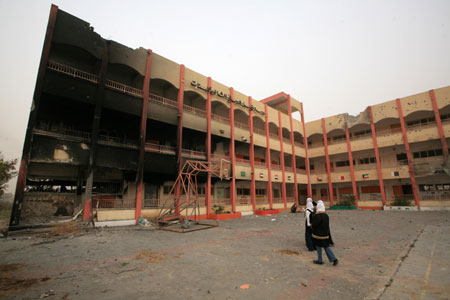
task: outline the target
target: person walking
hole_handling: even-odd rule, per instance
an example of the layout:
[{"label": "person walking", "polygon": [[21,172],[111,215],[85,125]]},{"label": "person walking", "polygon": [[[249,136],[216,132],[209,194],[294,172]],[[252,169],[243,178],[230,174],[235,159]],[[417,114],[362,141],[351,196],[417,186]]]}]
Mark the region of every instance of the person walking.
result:
[{"label": "person walking", "polygon": [[316,264],[323,264],[322,255],[322,248],[324,248],[328,259],[335,267],[339,262],[332,251],[329,246],[329,234],[330,230],[329,223],[329,218],[325,211],[325,207],[323,201],[319,200],[317,204],[316,211],[311,223],[312,227],[312,237],[313,243],[317,250],[318,256],[317,260],[312,260]]},{"label": "person walking", "polygon": [[312,239],[311,221],[314,214],[314,208],[313,203],[311,198],[307,198],[306,208],[305,213],[305,240],[308,251],[314,251],[315,249]]}]

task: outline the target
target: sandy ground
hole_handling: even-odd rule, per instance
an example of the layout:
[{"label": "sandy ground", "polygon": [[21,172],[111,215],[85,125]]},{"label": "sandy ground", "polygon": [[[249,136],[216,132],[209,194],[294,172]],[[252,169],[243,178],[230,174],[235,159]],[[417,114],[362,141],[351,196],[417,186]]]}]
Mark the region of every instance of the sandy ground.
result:
[{"label": "sandy ground", "polygon": [[247,216],[239,220],[219,221],[220,227],[188,233],[179,233],[157,230],[152,227],[135,226],[123,228],[93,229],[79,223],[67,223],[57,228],[11,233],[7,239],[0,239],[0,299],[262,299],[402,299],[450,299],[450,284],[446,278],[450,278],[450,212],[394,212],[358,211],[329,211],[333,236],[336,245],[332,249],[340,262],[338,266],[312,264],[317,254],[306,250],[304,238],[304,221],[302,213],[294,214],[287,212],[272,216]]}]

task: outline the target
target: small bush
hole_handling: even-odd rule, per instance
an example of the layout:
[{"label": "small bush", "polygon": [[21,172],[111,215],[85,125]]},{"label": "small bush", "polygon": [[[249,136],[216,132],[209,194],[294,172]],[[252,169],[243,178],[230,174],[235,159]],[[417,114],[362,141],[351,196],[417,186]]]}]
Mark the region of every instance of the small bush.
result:
[{"label": "small bush", "polygon": [[342,199],[334,205],[339,206],[353,206],[355,202],[354,197],[354,195],[344,195],[343,199]]},{"label": "small bush", "polygon": [[218,207],[218,205],[214,205],[212,208],[212,211],[216,214],[220,214],[224,213],[224,207],[219,205]]},{"label": "small bush", "polygon": [[393,201],[392,206],[410,206],[411,204],[411,199],[409,198],[401,197],[397,197],[394,199],[394,203]]}]

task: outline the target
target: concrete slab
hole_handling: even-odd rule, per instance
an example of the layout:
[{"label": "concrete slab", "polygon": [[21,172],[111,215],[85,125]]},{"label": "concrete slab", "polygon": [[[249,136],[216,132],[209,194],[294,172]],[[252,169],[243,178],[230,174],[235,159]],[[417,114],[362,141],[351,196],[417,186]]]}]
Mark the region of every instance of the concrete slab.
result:
[{"label": "concrete slab", "polygon": [[410,251],[402,257],[402,261],[390,284],[386,288],[380,299],[384,300],[399,299],[450,299],[450,226],[426,226],[422,232],[410,247]]},{"label": "concrete slab", "polygon": [[[441,286],[448,283],[450,254],[447,249],[449,245],[450,212],[378,211],[354,210],[350,211],[328,211],[335,246],[331,249],[341,262],[337,267],[328,262],[320,266],[312,263],[318,254],[307,251],[304,238],[304,218],[302,213],[281,212],[273,222],[271,217],[248,216],[240,219],[220,221],[219,227],[188,233],[176,233],[140,226],[105,228],[81,228],[70,231],[61,231],[12,233],[7,239],[0,240],[0,299],[36,299],[52,290],[51,299],[260,299],[311,299],[356,300],[394,297],[420,299],[422,291],[414,293],[417,288],[424,290],[424,299],[450,298],[450,292]],[[424,279],[430,267],[426,285]],[[431,251],[435,242],[433,256]]]}]

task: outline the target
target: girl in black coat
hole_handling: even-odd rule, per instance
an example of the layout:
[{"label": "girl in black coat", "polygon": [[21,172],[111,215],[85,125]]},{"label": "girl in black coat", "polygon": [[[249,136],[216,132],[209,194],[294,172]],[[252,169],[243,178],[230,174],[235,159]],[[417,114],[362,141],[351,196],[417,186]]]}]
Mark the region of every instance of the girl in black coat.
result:
[{"label": "girl in black coat", "polygon": [[325,207],[322,200],[319,200],[317,204],[316,212],[312,221],[312,239],[318,253],[318,259],[313,261],[316,264],[323,264],[322,255],[322,248],[325,248],[325,252],[330,262],[332,262],[335,267],[338,263],[338,260],[332,251],[329,247],[330,230],[329,227],[329,218],[325,211]]}]

